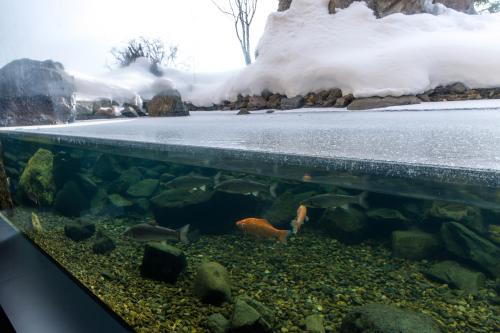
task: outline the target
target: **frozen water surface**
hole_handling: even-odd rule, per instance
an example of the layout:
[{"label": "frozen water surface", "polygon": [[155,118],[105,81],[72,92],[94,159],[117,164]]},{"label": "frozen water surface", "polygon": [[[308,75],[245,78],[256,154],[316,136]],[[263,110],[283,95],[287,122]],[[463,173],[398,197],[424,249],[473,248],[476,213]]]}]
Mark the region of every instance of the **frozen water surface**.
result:
[{"label": "frozen water surface", "polygon": [[89,148],[131,155],[277,176],[299,180],[307,173],[313,181],[326,182],[358,188],[423,197],[461,196],[460,201],[472,201],[482,206],[498,205],[497,191],[500,186],[500,110],[406,111],[377,111],[351,112],[308,109],[299,111],[256,112],[250,115],[238,116],[233,112],[192,112],[190,117],[174,118],[145,118],[108,121],[82,122],[70,125],[15,128],[1,129],[0,134],[30,140],[53,140],[66,145],[83,145]]}]

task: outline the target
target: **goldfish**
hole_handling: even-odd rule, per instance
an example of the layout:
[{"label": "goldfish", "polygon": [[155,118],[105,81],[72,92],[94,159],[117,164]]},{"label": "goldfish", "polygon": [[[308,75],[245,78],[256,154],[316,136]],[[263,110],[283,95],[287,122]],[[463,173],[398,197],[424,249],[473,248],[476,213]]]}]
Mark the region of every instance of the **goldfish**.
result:
[{"label": "goldfish", "polygon": [[247,218],[236,222],[236,226],[245,233],[253,235],[258,237],[271,239],[275,239],[282,243],[286,243],[287,239],[290,234],[290,230],[281,230],[277,229],[270,224],[266,219],[252,218]]},{"label": "goldfish", "polygon": [[300,205],[297,210],[297,215],[295,219],[291,221],[292,230],[293,234],[297,234],[300,230],[301,226],[307,221],[309,220],[309,219],[307,215],[307,210],[306,206],[302,205]]}]

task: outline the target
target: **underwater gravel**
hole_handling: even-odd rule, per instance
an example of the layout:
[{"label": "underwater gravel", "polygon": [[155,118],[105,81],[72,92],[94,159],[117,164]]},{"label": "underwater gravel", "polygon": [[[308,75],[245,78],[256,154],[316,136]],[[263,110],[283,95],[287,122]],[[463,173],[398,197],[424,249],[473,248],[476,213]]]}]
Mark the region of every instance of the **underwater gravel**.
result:
[{"label": "underwater gravel", "polygon": [[[205,323],[207,316],[218,312],[230,319],[233,304],[225,303],[220,307],[203,304],[193,295],[192,286],[195,269],[202,260],[215,260],[227,268],[233,284],[232,295],[246,294],[262,302],[274,310],[278,323],[275,332],[304,332],[304,317],[313,314],[322,314],[327,332],[337,332],[345,314],[354,306],[372,303],[386,303],[413,309],[432,316],[445,332],[498,332],[500,327],[500,308],[488,302],[488,297],[494,297],[493,282],[489,279],[488,288],[475,297],[426,279],[419,271],[431,265],[432,261],[411,261],[392,258],[389,249],[380,244],[345,245],[318,232],[307,230],[284,244],[240,235],[204,236],[197,242],[187,245],[175,244],[186,252],[189,267],[175,285],[144,279],[139,272],[144,245],[122,238],[121,233],[133,222],[119,218],[88,217],[84,220],[92,221],[115,241],[117,248],[108,255],[97,255],[92,252],[93,237],[83,242],[74,242],[64,235],[63,224],[73,220],[42,211],[39,215],[44,233],[34,235],[27,231],[28,236],[138,332],[208,332]],[[21,230],[25,230],[31,218],[31,210],[17,209],[12,220]]]}]

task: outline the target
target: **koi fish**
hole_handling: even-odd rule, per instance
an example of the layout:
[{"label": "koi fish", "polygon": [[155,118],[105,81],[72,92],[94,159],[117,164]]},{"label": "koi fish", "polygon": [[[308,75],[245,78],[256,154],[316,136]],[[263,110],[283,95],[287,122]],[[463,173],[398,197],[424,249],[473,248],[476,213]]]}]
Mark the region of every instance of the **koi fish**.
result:
[{"label": "koi fish", "polygon": [[282,243],[286,243],[287,239],[290,234],[290,230],[281,230],[277,229],[270,224],[266,219],[251,218],[247,218],[236,222],[236,226],[245,233],[253,235],[258,237],[278,240],[278,241]]},{"label": "koi fish", "polygon": [[306,206],[302,205],[300,205],[297,210],[297,215],[295,219],[291,221],[292,232],[293,234],[297,234],[299,232],[302,225],[309,220],[309,219],[307,215],[307,210]]}]

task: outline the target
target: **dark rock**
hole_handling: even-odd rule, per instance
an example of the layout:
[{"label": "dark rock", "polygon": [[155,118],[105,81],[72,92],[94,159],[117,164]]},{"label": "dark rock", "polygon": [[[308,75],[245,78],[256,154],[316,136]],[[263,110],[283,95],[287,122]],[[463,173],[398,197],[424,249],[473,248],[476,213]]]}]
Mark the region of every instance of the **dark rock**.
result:
[{"label": "dark rock", "polygon": [[458,203],[437,201],[433,201],[432,206],[426,211],[426,215],[432,217],[446,221],[460,222],[469,228],[483,235],[487,233],[487,228],[483,221],[481,211],[479,208]]},{"label": "dark rock", "polygon": [[72,217],[77,217],[81,215],[82,211],[86,210],[90,208],[90,203],[86,196],[82,192],[80,188],[76,182],[72,181],[68,181],[56,195],[54,202],[54,209],[60,213],[65,216]]},{"label": "dark rock", "polygon": [[463,83],[457,82],[447,87],[451,93],[457,94],[461,94],[465,93],[468,89]]},{"label": "dark rock", "polygon": [[233,314],[231,320],[231,332],[240,333],[254,333],[271,332],[275,324],[275,319],[274,314],[271,310],[261,303],[246,296],[239,296],[236,300]]},{"label": "dark rock", "polygon": [[282,96],[278,94],[273,94],[268,98],[267,107],[271,109],[276,109],[280,108]]},{"label": "dark rock", "polygon": [[74,121],[76,112],[73,95],[75,92],[74,79],[65,72],[63,67],[60,63],[49,60],[43,61],[38,61],[27,59],[19,59],[11,62],[0,69],[0,126],[33,125],[65,123]]},{"label": "dark rock", "polygon": [[332,89],[328,91],[328,94],[325,100],[323,101],[322,106],[325,107],[332,107],[336,105],[337,98],[338,99],[342,97],[342,92],[341,90],[336,88],[337,89]]},{"label": "dark rock", "polygon": [[158,187],[159,183],[159,181],[155,179],[145,179],[141,181],[132,185],[128,188],[127,193],[129,196],[136,197],[150,197],[155,192]]},{"label": "dark rock", "polygon": [[268,100],[273,94],[272,92],[266,89],[263,91],[262,91],[261,95],[264,99]]},{"label": "dark rock", "polygon": [[96,231],[96,239],[93,244],[92,249],[94,253],[99,254],[105,254],[110,252],[116,248],[115,244],[112,239],[101,230]]},{"label": "dark rock", "polygon": [[270,207],[264,212],[263,217],[269,221],[271,221],[273,225],[277,226],[284,225],[289,225],[292,220],[296,216],[296,212],[294,209],[290,209],[290,207],[298,207],[301,199],[295,196],[291,191],[287,191],[275,199]]},{"label": "dark rock", "polygon": [[266,113],[269,114],[273,113],[276,111],[274,110],[267,110]]},{"label": "dark rock", "polygon": [[378,304],[370,304],[354,308],[343,318],[339,333],[366,333],[371,332],[376,333],[423,333],[439,333],[441,332],[438,326],[429,316],[408,310],[398,308],[390,305]]},{"label": "dark rock", "polygon": [[495,277],[500,277],[500,247],[487,239],[482,237],[466,227],[456,222],[451,222],[447,223],[444,223],[441,228],[441,236],[445,244],[446,249],[451,253],[464,260],[474,263]]},{"label": "dark rock", "polygon": [[267,108],[267,101],[264,97],[260,96],[251,96],[249,99],[247,107],[250,110],[259,110]]},{"label": "dark rock", "polygon": [[93,102],[87,101],[76,101],[75,109],[76,111],[76,120],[86,120],[93,119],[94,110],[93,109]]},{"label": "dark rock", "polygon": [[230,321],[223,316],[223,315],[219,313],[217,313],[210,315],[207,319],[207,324],[206,324],[208,328],[211,333],[225,333],[229,331],[230,325]]},{"label": "dark rock", "polygon": [[428,270],[423,273],[428,276],[428,277],[439,282],[448,284],[452,287],[460,289],[474,295],[478,294],[479,290],[485,288],[485,275],[479,272],[475,272],[463,267],[458,263],[451,261],[444,261],[431,266]]},{"label": "dark rock", "polygon": [[29,160],[20,178],[18,189],[23,198],[29,202],[38,206],[49,206],[53,203],[55,191],[55,186],[53,176],[53,161],[54,157],[53,153],[41,147]]},{"label": "dark rock", "polygon": [[358,243],[368,238],[371,234],[372,229],[370,223],[368,223],[363,212],[351,207],[345,208],[337,207],[332,210],[325,210],[325,211],[320,219],[319,224],[325,228],[326,232],[333,237],[347,244],[353,244]]},{"label": "dark rock", "polygon": [[178,91],[170,89],[159,94],[155,95],[151,101],[147,104],[148,112],[151,117],[165,117],[188,116],[189,112],[184,104]]},{"label": "dark rock", "polygon": [[305,318],[305,322],[306,332],[311,333],[325,333],[325,329],[323,325],[323,319],[321,315],[315,314],[317,315],[310,315]]},{"label": "dark rock", "polygon": [[364,110],[382,108],[393,106],[409,105],[414,104],[420,104],[421,102],[417,97],[413,96],[407,96],[395,97],[390,96],[386,97],[372,97],[356,99],[348,105],[347,110]]},{"label": "dark rock", "polygon": [[59,190],[68,180],[73,180],[76,175],[80,170],[80,159],[73,156],[68,152],[64,151],[60,151],[55,154],[53,162],[53,176],[55,185]]},{"label": "dark rock", "polygon": [[130,201],[118,194],[112,194],[108,196],[108,198],[111,204],[116,208],[122,209],[124,208],[133,206],[133,202]]},{"label": "dark rock", "polygon": [[414,260],[428,259],[436,256],[440,251],[441,247],[441,243],[438,236],[417,230],[409,230],[407,231],[394,231],[392,234],[392,245],[393,255],[396,257]]},{"label": "dark rock", "polygon": [[168,244],[154,243],[148,243],[145,247],[144,255],[140,269],[141,276],[152,279],[162,281],[169,283],[174,283],[177,281],[178,277],[187,267],[187,261],[183,252],[179,249]]},{"label": "dark rock", "polygon": [[205,303],[219,305],[226,301],[231,301],[231,286],[228,273],[224,266],[216,262],[204,262],[198,268],[194,282],[194,293]]},{"label": "dark rock", "polygon": [[124,183],[124,185],[127,189],[134,184],[137,183],[143,179],[143,177],[141,171],[136,167],[132,167],[122,172],[119,177],[118,180]]},{"label": "dark rock", "polygon": [[249,109],[243,108],[241,108],[237,113],[237,115],[247,115],[252,114],[247,110]]},{"label": "dark rock", "polygon": [[87,239],[91,237],[95,232],[95,225],[91,223],[69,223],[64,226],[64,231],[66,236],[71,239],[75,241],[82,241]]},{"label": "dark rock", "polygon": [[280,104],[280,108],[283,110],[298,109],[302,107],[303,107],[305,102],[304,97],[300,96],[296,96],[292,98],[282,98]]},{"label": "dark rock", "polygon": [[127,106],[123,108],[121,112],[121,115],[125,117],[138,117],[139,115],[134,108],[130,107],[131,106]]},{"label": "dark rock", "polygon": [[92,196],[98,191],[98,187],[93,180],[88,177],[87,175],[80,173],[79,173],[75,176],[75,180],[78,184],[83,193],[87,196]]},{"label": "dark rock", "polygon": [[339,97],[336,101],[334,107],[341,108],[347,107],[349,105],[354,101],[354,96],[351,94],[349,94],[342,97]]},{"label": "dark rock", "polygon": [[114,180],[120,175],[121,171],[117,161],[111,156],[106,154],[104,154],[99,157],[94,166],[93,170],[93,174],[97,177],[101,178],[103,180]]}]

